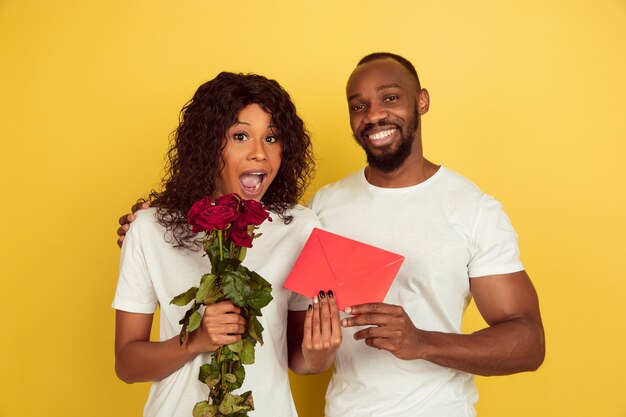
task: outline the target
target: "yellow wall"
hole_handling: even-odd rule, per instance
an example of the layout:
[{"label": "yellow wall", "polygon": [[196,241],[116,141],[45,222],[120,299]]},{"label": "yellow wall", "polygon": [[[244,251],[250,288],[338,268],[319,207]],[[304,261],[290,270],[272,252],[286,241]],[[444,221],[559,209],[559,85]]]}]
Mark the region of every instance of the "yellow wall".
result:
[{"label": "yellow wall", "polygon": [[[432,99],[431,111],[423,120],[426,155],[464,174],[502,201],[519,233],[523,260],[539,291],[547,335],[546,364],[537,373],[478,379],[481,397],[478,407],[481,417],[552,416],[626,416],[623,376],[626,372],[626,276],[624,272],[626,192],[626,4],[625,0],[479,1],[250,1],[172,0],[168,1],[0,0],[0,217],[3,221],[0,256],[0,313],[3,337],[0,346],[0,416],[139,416],[148,384],[126,385],[116,379],[113,369],[113,313],[110,306],[115,287],[119,252],[115,243],[116,218],[158,182],[169,132],[176,126],[178,111],[198,85],[223,70],[256,72],[278,79],[293,96],[313,135],[320,169],[311,191],[360,167],[365,160],[351,139],[343,91],[348,74],[362,54],[389,49],[413,60]],[[294,387],[302,417],[319,416],[326,376],[294,379]],[[483,325],[472,307],[466,322],[467,331]]]}]

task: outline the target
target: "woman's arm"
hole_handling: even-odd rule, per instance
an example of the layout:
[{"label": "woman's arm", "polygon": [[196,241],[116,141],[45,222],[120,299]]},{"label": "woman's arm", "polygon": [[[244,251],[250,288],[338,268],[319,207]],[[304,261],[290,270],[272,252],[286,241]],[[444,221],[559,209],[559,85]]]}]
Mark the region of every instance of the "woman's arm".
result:
[{"label": "woman's arm", "polygon": [[197,330],[189,334],[184,344],[180,345],[179,338],[175,337],[163,342],[150,342],[150,332],[153,318],[153,314],[141,314],[116,310],[115,363],[116,373],[120,379],[128,383],[141,382],[160,380],[168,376],[201,353],[212,352],[222,345],[234,343],[240,339],[244,329],[245,320],[240,314],[240,309],[229,302],[222,302],[206,307],[201,327]]}]

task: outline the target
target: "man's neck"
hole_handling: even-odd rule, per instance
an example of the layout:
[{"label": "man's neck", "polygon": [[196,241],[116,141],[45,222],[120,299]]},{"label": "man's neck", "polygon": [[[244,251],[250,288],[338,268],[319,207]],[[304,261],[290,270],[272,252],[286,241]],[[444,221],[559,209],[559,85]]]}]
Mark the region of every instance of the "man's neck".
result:
[{"label": "man's neck", "polygon": [[415,156],[411,155],[398,169],[390,172],[384,172],[368,165],[365,169],[365,175],[368,182],[375,186],[383,188],[401,188],[413,186],[421,183],[427,180],[435,174],[440,167],[427,160],[420,154]]}]

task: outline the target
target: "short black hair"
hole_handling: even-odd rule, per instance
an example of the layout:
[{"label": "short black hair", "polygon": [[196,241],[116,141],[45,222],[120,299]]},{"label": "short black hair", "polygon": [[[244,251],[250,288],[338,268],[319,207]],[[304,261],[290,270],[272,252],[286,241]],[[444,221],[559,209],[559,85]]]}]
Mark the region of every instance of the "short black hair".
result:
[{"label": "short black hair", "polygon": [[421,84],[417,72],[415,68],[411,62],[405,58],[399,55],[388,52],[375,52],[365,56],[358,62],[357,66],[373,61],[383,59],[390,59],[394,60],[402,65],[406,69],[407,69],[416,82],[418,91],[421,89]]}]

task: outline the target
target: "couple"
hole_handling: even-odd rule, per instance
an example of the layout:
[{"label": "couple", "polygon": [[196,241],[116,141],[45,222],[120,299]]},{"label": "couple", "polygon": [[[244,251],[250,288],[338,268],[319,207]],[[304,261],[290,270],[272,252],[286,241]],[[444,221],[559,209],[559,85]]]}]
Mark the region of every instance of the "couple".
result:
[{"label": "couple", "polygon": [[[169,305],[171,298],[194,285],[209,266],[201,251],[193,251],[195,238],[183,219],[193,202],[207,195],[215,197],[232,192],[264,202],[271,210],[275,221],[261,225],[262,236],[249,251],[244,264],[272,282],[274,300],[263,311],[265,345],[258,347],[256,363],[248,367],[243,390],[252,389],[255,396],[255,416],[296,416],[287,378],[287,367],[300,374],[321,372],[335,362],[335,370],[326,397],[326,417],[375,416],[474,416],[477,394],[471,374],[500,375],[537,369],[544,359],[544,336],[536,293],[520,261],[516,234],[498,202],[463,177],[423,158],[421,136],[421,116],[429,110],[429,96],[410,61],[392,53],[374,53],[363,58],[350,76],[346,90],[351,126],[356,140],[366,152],[368,165],[362,170],[317,192],[308,209],[296,204],[308,182],[313,163],[309,137],[287,93],[276,82],[260,76],[223,73],[201,86],[184,109],[169,154],[169,169],[160,192],[153,192],[149,200],[153,208],[138,211],[129,232],[126,219],[118,232],[124,241],[118,286],[113,305],[116,312],[116,372],[125,382],[154,381],[145,410],[145,416],[190,416],[194,403],[206,397],[206,387],[197,380],[197,369],[218,346],[236,341],[244,326],[237,307],[225,301],[206,308],[201,327],[180,347],[178,343],[180,308]],[[312,228],[320,225],[334,232],[404,255],[405,261],[384,302],[349,307],[341,321],[333,298],[322,289],[312,303],[281,287]],[[489,327],[470,335],[461,334],[461,317],[472,296]],[[160,342],[150,342],[151,319],[158,304],[161,310]]]}]

